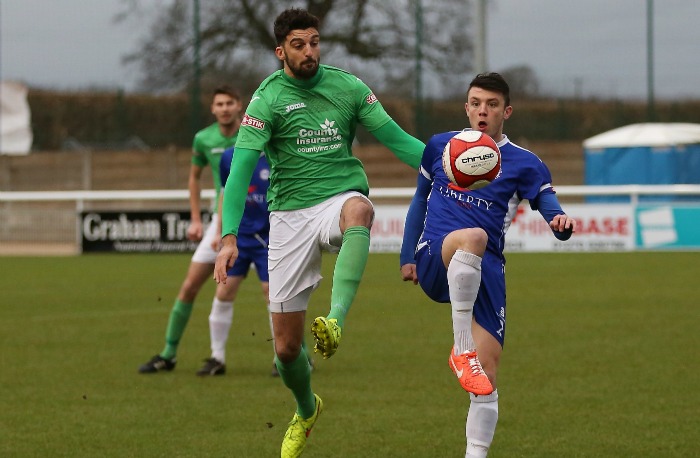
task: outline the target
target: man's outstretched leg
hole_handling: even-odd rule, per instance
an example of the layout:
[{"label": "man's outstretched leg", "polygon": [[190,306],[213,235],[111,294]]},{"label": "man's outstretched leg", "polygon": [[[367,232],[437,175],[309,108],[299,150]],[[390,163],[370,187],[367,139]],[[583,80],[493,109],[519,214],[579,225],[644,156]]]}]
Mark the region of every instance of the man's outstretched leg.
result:
[{"label": "man's outstretched leg", "polygon": [[316,341],[315,351],[319,352],[326,358],[332,356],[337,350],[346,316],[357,292],[367,262],[369,249],[370,237],[368,228],[361,226],[347,228],[343,236],[343,243],[335,265],[331,298],[331,309],[328,317],[317,317],[312,324],[312,332]]},{"label": "man's outstretched leg", "polygon": [[311,329],[316,341],[314,350],[322,354],[324,358],[330,358],[337,350],[346,318],[355,297],[367,263],[370,241],[370,229],[374,213],[372,205],[367,199],[359,197],[351,197],[344,203],[340,215],[338,227],[342,232],[342,242],[334,270],[330,312],[327,317],[318,317],[314,320]]}]

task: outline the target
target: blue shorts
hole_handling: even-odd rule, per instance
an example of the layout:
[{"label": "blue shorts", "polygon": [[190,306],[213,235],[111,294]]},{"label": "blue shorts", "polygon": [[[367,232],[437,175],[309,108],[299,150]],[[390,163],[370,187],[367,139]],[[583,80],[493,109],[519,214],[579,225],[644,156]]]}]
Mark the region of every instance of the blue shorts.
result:
[{"label": "blue shorts", "polygon": [[[474,315],[476,322],[496,338],[503,347],[505,334],[506,308],[505,268],[500,259],[486,254],[482,260],[481,282],[474,308]],[[449,303],[449,289],[447,277],[447,271],[442,259],[441,252],[444,236],[422,247],[416,254],[416,271],[420,286],[429,297],[436,302]]]},{"label": "blue shorts", "polygon": [[245,243],[247,240],[239,240],[239,254],[234,264],[227,272],[227,276],[241,276],[246,277],[252,264],[254,265],[260,282],[269,282],[268,267],[268,248],[253,238],[254,243]]}]

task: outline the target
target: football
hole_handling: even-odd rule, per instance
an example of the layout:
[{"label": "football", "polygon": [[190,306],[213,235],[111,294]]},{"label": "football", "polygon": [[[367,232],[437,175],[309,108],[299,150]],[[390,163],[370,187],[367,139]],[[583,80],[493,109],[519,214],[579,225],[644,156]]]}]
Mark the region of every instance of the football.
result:
[{"label": "football", "polygon": [[478,131],[466,130],[458,133],[448,141],[444,148],[442,158],[443,167],[448,178],[455,186],[472,190],[483,188],[493,181],[499,174],[501,170],[501,156],[499,148],[493,139],[488,135]]}]

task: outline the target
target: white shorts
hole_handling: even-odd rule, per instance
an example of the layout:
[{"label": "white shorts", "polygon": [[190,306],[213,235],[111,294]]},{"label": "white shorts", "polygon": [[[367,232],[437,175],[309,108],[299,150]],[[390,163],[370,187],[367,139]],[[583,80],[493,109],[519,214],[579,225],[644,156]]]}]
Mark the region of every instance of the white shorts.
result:
[{"label": "white shorts", "polygon": [[342,207],[347,200],[354,197],[361,197],[372,203],[360,192],[350,191],[333,197],[310,208],[288,211],[272,211],[270,217],[270,239],[268,257],[270,311],[278,313],[307,310],[309,294],[303,294],[295,302],[294,298],[306,290],[310,291],[316,287],[322,278],[321,273],[322,250],[337,254],[342,243],[342,235],[339,224]]},{"label": "white shorts", "polygon": [[205,226],[203,237],[196,249],[192,257],[192,262],[207,264],[215,264],[216,258],[218,252],[211,248],[212,243],[215,239],[217,231],[218,214],[213,212],[210,223]]}]

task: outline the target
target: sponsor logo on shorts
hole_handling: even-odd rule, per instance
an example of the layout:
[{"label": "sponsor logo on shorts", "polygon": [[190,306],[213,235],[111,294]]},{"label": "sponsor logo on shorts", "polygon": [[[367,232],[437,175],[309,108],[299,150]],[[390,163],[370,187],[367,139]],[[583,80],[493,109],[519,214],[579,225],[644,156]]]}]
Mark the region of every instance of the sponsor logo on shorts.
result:
[{"label": "sponsor logo on shorts", "polygon": [[241,123],[242,125],[252,127],[261,130],[265,129],[265,125],[264,121],[260,120],[248,115],[249,114],[245,114]]}]

